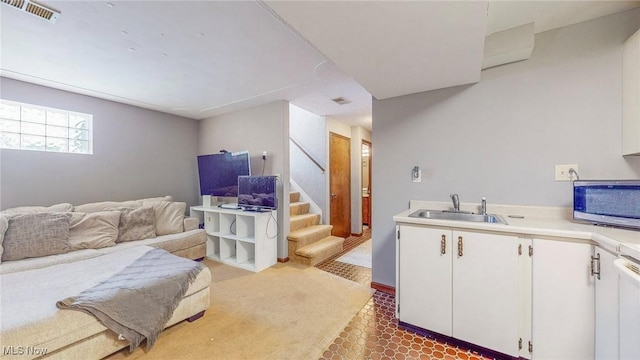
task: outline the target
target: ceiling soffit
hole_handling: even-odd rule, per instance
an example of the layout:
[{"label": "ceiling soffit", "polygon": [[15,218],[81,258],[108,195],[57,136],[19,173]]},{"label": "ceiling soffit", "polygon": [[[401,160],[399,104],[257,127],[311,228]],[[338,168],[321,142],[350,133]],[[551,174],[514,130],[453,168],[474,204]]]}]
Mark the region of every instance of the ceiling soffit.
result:
[{"label": "ceiling soffit", "polygon": [[278,15],[346,73],[357,81],[375,97],[381,99],[479,81],[486,24],[487,2],[326,2],[321,1],[305,2],[286,2],[268,1],[267,3]]}]

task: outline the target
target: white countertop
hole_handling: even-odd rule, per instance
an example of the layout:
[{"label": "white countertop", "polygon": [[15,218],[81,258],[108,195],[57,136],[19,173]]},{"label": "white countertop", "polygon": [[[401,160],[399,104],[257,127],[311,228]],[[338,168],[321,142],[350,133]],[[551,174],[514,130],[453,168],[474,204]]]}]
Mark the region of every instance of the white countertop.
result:
[{"label": "white countertop", "polygon": [[[592,225],[556,217],[548,217],[544,216],[558,211],[558,208],[553,208],[545,213],[543,208],[501,206],[494,206],[494,210],[502,210],[492,212],[490,207],[487,212],[491,214],[500,214],[506,221],[508,225],[489,223],[482,223],[462,221],[440,220],[409,217],[411,213],[420,209],[443,210],[443,203],[432,202],[412,201],[411,208],[393,217],[394,221],[398,223],[417,224],[457,229],[478,230],[500,233],[505,233],[528,236],[538,236],[560,238],[568,238],[593,242],[602,247],[620,254],[631,256],[640,261],[640,231],[629,230]],[[461,209],[476,212],[472,203]],[[519,215],[527,213],[533,215],[526,215],[522,218],[511,218],[508,214]],[[543,211],[533,211],[542,209]]]}]

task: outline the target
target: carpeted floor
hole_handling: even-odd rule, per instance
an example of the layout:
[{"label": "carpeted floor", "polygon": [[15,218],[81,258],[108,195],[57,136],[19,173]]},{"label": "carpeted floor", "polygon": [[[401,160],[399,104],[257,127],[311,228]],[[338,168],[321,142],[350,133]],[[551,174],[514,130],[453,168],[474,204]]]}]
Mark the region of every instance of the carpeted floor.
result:
[{"label": "carpeted floor", "polygon": [[259,273],[254,273],[212,261],[204,260],[212,272],[211,305],[204,317],[192,323],[182,322],[164,331],[155,346],[146,354],[141,347],[129,355],[127,349],[112,355],[108,359],[273,359],[318,359],[337,336],[370,299],[373,292],[369,287],[344,279],[316,268],[292,263],[278,264]]}]

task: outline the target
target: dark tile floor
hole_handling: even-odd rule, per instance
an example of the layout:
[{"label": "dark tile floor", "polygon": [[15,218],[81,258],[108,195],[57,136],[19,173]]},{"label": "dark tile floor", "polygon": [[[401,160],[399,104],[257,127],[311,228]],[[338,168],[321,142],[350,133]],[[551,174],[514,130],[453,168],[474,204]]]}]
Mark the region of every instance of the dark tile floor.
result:
[{"label": "dark tile floor", "polygon": [[[488,359],[471,351],[432,339],[398,327],[398,322],[395,316],[395,296],[378,291],[374,295],[362,309],[351,321],[323,354],[321,360],[364,359],[394,359],[398,360],[407,359],[453,359],[473,360]],[[352,236],[346,239],[343,252],[332,257],[317,265],[318,268],[350,280],[369,286],[371,282],[371,269],[335,261],[340,256],[356,247],[371,237],[370,229],[365,229],[362,236]]]}]

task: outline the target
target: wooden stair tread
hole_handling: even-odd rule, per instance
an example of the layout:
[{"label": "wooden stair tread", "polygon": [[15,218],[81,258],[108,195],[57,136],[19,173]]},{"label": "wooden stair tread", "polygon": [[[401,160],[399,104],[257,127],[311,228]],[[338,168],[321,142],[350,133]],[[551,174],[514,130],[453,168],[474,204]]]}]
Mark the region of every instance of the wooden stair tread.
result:
[{"label": "wooden stair tread", "polygon": [[296,231],[305,227],[307,227],[320,224],[321,217],[319,214],[309,213],[297,215],[290,215],[290,232]]},{"label": "wooden stair tread", "polygon": [[311,213],[305,213],[307,214],[291,215],[290,217],[290,221],[294,221],[308,218],[312,218],[319,217],[319,214]]},{"label": "wooden stair tread", "polygon": [[301,238],[310,236],[318,232],[329,231],[334,227],[331,225],[313,225],[290,232],[287,238],[292,241],[297,241]]},{"label": "wooden stair tread", "polygon": [[296,255],[308,258],[313,258],[316,254],[327,251],[331,248],[339,249],[334,253],[336,253],[342,250],[342,245],[345,240],[346,239],[334,236],[330,236],[316,242],[303,247],[296,250]]},{"label": "wooden stair tread", "polygon": [[330,235],[333,227],[334,226],[321,224],[321,214],[314,213],[310,213],[310,203],[306,201],[301,201],[299,192],[290,192],[290,202],[289,206],[290,222],[290,231],[287,237],[288,253],[292,261],[312,266],[319,263],[332,256],[341,252],[343,248],[344,239]]},{"label": "wooden stair tread", "polygon": [[310,204],[311,203],[298,201],[299,202],[296,202],[290,203],[290,216],[309,213],[310,205]]},{"label": "wooden stair tread", "polygon": [[296,201],[298,202],[290,202],[290,206],[298,206],[303,204],[307,204],[309,202],[300,201]]}]

